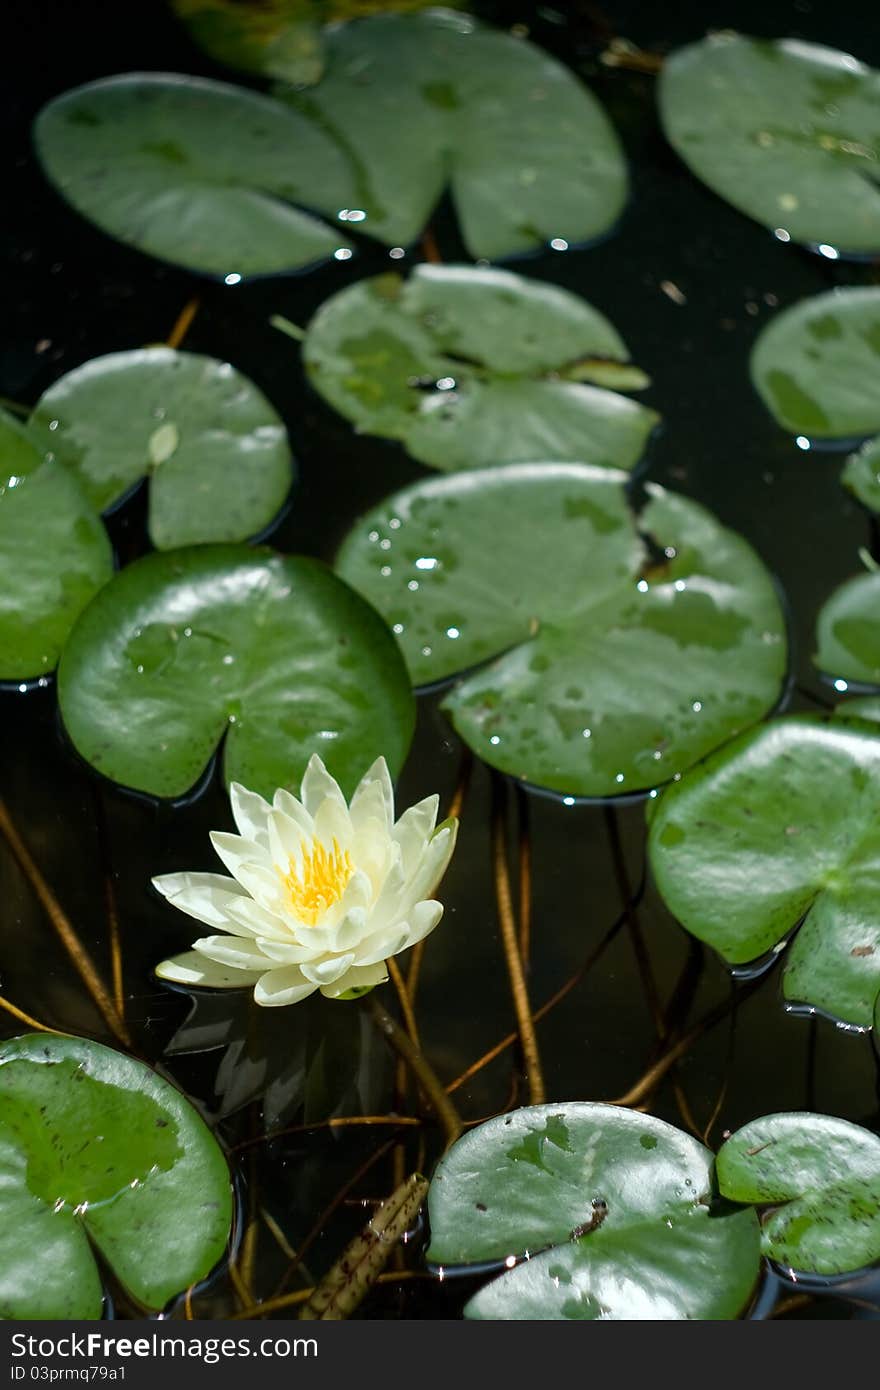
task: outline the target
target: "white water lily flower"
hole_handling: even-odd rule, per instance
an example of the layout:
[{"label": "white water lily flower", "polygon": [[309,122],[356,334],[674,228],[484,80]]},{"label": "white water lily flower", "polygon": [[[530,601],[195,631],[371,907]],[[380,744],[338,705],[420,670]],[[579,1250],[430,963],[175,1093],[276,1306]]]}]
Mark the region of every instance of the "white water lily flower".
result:
[{"label": "white water lily flower", "polygon": [[211,832],[213,847],[233,877],[207,873],[175,873],[153,878],[153,885],[176,907],[215,930],[193,943],[193,950],[160,963],[155,972],[162,979],[198,987],[227,988],[253,984],[255,1002],[268,1007],[297,1003],[319,989],[328,998],[354,998],[388,979],[386,960],[426,937],[440,921],[444,907],[431,897],[447,867],[456,842],[457,820],[436,827],[438,797],[432,796],[409,808],[395,821],[392,783],[384,758],[379,758],[362,779],[349,804],[319,757],[313,755],[302,780],[300,801],[284,789],[275,792],[272,804],[237,783],[231,786],[232,813],[239,833]]}]

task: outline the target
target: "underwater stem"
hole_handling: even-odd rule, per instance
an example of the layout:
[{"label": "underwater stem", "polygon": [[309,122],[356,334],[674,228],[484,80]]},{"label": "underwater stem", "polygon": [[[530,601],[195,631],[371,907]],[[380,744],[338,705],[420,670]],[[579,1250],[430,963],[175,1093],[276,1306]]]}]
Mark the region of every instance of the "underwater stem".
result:
[{"label": "underwater stem", "polygon": [[408,1066],[423,1089],[426,1097],[443,1127],[448,1148],[460,1135],[463,1127],[460,1116],[439,1079],[422,1052],[415,1046],[407,1034],[372,994],[369,998],[369,1006],[373,1021],[392,1047]]},{"label": "underwater stem", "polygon": [[73,927],[28,851],[9,814],[4,802],[0,799],[0,830],[22,872],[27,879],[47,914],[54,929],[113,1036],[127,1048],[131,1048],[131,1039],[127,1029],[103,983],[91,958],[79,939]]}]

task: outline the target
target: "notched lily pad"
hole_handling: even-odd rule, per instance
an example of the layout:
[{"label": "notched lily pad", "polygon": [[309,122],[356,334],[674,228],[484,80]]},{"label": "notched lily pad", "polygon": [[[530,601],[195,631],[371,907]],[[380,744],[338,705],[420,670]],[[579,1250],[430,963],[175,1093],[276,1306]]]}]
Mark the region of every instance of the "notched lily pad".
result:
[{"label": "notched lily pad", "polygon": [[439,1162],[427,1198],[432,1238],[426,1257],[433,1266],[508,1265],[508,1271],[485,1286],[466,1306],[465,1317],[485,1319],[732,1319],[742,1313],[756,1282],[759,1266],[759,1228],[753,1211],[718,1208],[713,1198],[713,1156],[692,1137],[655,1118],[609,1105],[571,1102],[525,1108],[491,1120],[466,1133]]},{"label": "notched lily pad", "polygon": [[749,545],[694,503],[651,485],[647,504],[637,518],[629,510],[623,474],[576,464],[541,463],[500,467],[421,482],[387,499],[358,522],[338,553],[337,570],[385,616],[397,637],[416,686],[460,676],[443,703],[461,737],[490,765],[530,783],[575,796],[605,796],[654,788],[766,713],[778,698],[787,660],[784,622],[772,580]]},{"label": "notched lily pad", "polygon": [[864,443],[866,444],[847,459],[841,477],[842,483],[863,505],[875,514],[880,514],[880,435]]},{"label": "notched lily pad", "polygon": [[774,419],[784,428],[809,439],[852,440],[876,433],[880,426],[880,287],[847,287],[803,300],[782,312],[762,330],[753,348],[750,365],[752,381]]},{"label": "notched lily pad", "polygon": [[53,670],[69,632],[82,609],[113,573],[113,555],[105,529],[76,480],[55,462],[45,461],[26,430],[9,416],[0,411],[0,680],[28,680]]},{"label": "notched lily pad", "polygon": [[880,1138],[866,1129],[833,1116],[808,1113],[779,1113],[751,1122],[731,1136],[721,1148],[715,1161],[719,1188],[730,1199],[774,1208],[762,1224],[762,1250],[768,1257],[797,1272],[830,1276],[848,1273],[880,1261]]},{"label": "notched lily pad", "polygon": [[661,117],[667,138],[696,176],[738,209],[788,239],[858,255],[880,252],[880,128],[877,117],[880,94],[880,74],[844,52],[796,40],[765,40],[722,31],[676,51],[663,65],[659,94]]},{"label": "notched lily pad", "polygon": [[880,981],[880,737],[866,722],[826,721],[811,716],[792,716],[772,721],[740,737],[663,792],[652,811],[648,852],[656,883],[667,906],[689,932],[707,942],[733,967],[755,962],[782,949],[795,927],[799,929],[787,949],[782,991],[789,1004],[824,1013],[856,1029],[871,1029]]},{"label": "notched lily pad", "polygon": [[852,578],[837,588],[821,608],[818,615],[816,632],[817,650],[813,659],[818,669],[830,677],[872,686],[880,686],[880,573],[870,572]]},{"label": "notched lily pad", "polygon": [[[420,233],[449,182],[468,250],[476,258],[500,258],[543,247],[594,240],[613,227],[627,195],[627,172],[619,141],[601,106],[570,71],[532,45],[452,12],[436,10],[424,15],[383,15],[331,28],[325,34],[326,76],[306,93],[284,84],[273,98],[227,84],[177,74],[129,73],[92,82],[53,99],[34,123],[37,153],[49,178],[74,207],[113,237],[175,264],[222,277],[278,273],[308,266],[346,248],[345,228],[353,227],[391,246],[410,244]],[[300,208],[323,214],[329,225]]]},{"label": "notched lily pad", "polygon": [[412,735],[415,709],[405,668],[390,634],[374,611],[318,561],[244,547],[211,545],[149,555],[123,570],[81,617],[67,645],[59,671],[59,702],[66,730],[83,758],[105,775],[132,788],[160,797],[180,797],[194,786],[224,739],[224,775],[270,797],[279,786],[295,786],[313,752],[319,752],[349,793],[374,758],[384,753],[393,772],[400,768]]},{"label": "notched lily pad", "polygon": [[75,209],[118,240],[164,260],[212,275],[239,277],[299,269],[332,256],[346,240],[322,222],[293,206],[295,202],[313,203],[308,194],[321,186],[309,172],[325,166],[328,179],[343,179],[347,161],[333,139],[317,125],[300,119],[275,100],[237,86],[179,74],[131,73],[93,81],[56,97],[39,112],[34,129],[35,148],[48,178]]},{"label": "notched lily pad", "polygon": [[95,1256],[107,1264],[132,1298],[146,1310],[159,1310],[178,1292],[205,1277],[223,1256],[231,1225],[232,1197],[229,1171],[221,1150],[196,1111],[180,1093],[143,1064],[96,1043],[57,1035],[28,1035],[0,1045],[0,1316],[6,1319],[98,1319],[102,1310],[102,1284]]},{"label": "notched lily pad", "polygon": [[541,458],[584,460],[600,466],[632,468],[659,418],[655,412],[610,391],[584,382],[585,374],[626,368],[630,353],[612,325],[588,303],[564,290],[504,271],[470,267],[421,265],[405,280],[392,273],[359,282],[325,301],[308,327],[303,356],[312,385],[360,431],[400,440],[413,457],[443,472]]},{"label": "notched lily pad", "polygon": [[228,363],[196,354],[159,347],[110,354],[89,361],[60,378],[40,398],[27,427],[32,438],[77,477],[95,510],[109,511],[146,475],[150,475],[149,534],[156,548],[167,549],[204,542],[245,540],[266,529],[284,503],[292,480],[292,462],[284,424],[262,392]]},{"label": "notched lily pad", "polygon": [[472,258],[494,260],[543,248],[592,241],[611,230],[628,196],[628,175],[620,142],[601,105],[571,71],[529,42],[480,24],[470,16],[439,9],[420,15],[382,15],[329,29],[325,35],[326,74],[320,83],[303,94],[285,86],[275,90],[303,116],[332,131],[350,160],[344,181],[314,165],[310,176],[344,226],[351,223],[390,246],[407,246],[420,234],[448,185],[465,245]]}]

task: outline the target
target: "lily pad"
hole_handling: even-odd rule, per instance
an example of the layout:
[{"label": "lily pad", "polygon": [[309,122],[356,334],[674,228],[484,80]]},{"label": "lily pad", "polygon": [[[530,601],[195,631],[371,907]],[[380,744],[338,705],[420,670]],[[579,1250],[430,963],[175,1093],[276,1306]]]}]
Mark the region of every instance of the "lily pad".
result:
[{"label": "lily pad", "polygon": [[843,52],[797,40],[765,40],[724,31],[678,50],[664,63],[659,92],[661,118],[667,138],[695,175],[737,208],[787,239],[848,253],[869,254],[880,251],[880,129],[877,118],[880,74]]},{"label": "lily pad", "polygon": [[161,797],[179,797],[193,788],[224,739],[224,776],[270,797],[278,787],[297,784],[312,753],[318,751],[349,793],[372,760],[384,753],[393,771],[399,770],[413,733],[414,707],[405,668],[390,634],[373,610],[317,560],[236,546],[201,546],[146,556],[118,574],[81,617],[67,644],[59,671],[59,701],[65,728],[82,757],[103,774],[134,789]]},{"label": "lily pad", "polygon": [[194,40],[211,56],[220,62],[241,70],[277,78],[295,85],[311,85],[319,80],[325,68],[323,25],[365,16],[372,11],[410,11],[427,8],[434,0],[252,0],[244,6],[237,0],[171,0],[173,9],[187,26]]},{"label": "lily pad", "polygon": [[848,458],[840,478],[843,483],[865,507],[876,514],[880,514],[880,435],[864,443],[863,447]]},{"label": "lily pad", "polygon": [[338,571],[384,615],[397,636],[416,686],[461,676],[443,702],[460,736],[489,764],[524,781],[575,796],[604,796],[656,787],[765,714],[777,700],[786,666],[785,626],[772,580],[750,546],[695,503],[652,485],[638,518],[630,511],[622,473],[574,464],[539,463],[500,467],[421,482],[387,499],[358,522],[337,556]]},{"label": "lily pad", "polygon": [[42,395],[29,422],[28,432],[43,448],[76,475],[95,510],[106,511],[116,506],[145,475],[150,475],[149,532],[154,545],[162,550],[202,542],[244,540],[264,530],[283,505],[291,484],[292,462],[284,424],[259,389],[227,363],[199,355],[157,347],[106,355],[87,362],[62,377]]},{"label": "lily pad", "polygon": [[498,269],[421,265],[405,280],[393,272],[359,282],[325,301],[309,324],[303,358],[313,386],[361,432],[399,439],[415,459],[446,471],[543,458],[585,460],[600,466],[631,468],[639,461],[658,414],[613,392],[583,382],[586,372],[618,367],[623,372],[630,353],[612,325],[594,307],[565,290]]},{"label": "lily pad", "polygon": [[750,963],[782,950],[791,934],[798,929],[786,953],[782,992],[789,1004],[819,1011],[857,1029],[871,1029],[880,981],[880,738],[867,724],[791,715],[750,731],[706,761],[657,800],[650,826],[649,856],[656,883],[667,906],[689,932],[708,943],[733,967]]},{"label": "lily pad", "polygon": [[831,676],[866,685],[880,686],[880,573],[870,572],[852,578],[837,588],[821,608],[817,620],[817,650],[813,659],[819,670]]},{"label": "lily pad", "polygon": [[779,1113],[749,1123],[730,1137],[717,1154],[716,1169],[720,1191],[731,1200],[775,1207],[762,1224],[762,1249],[766,1256],[796,1271],[831,1276],[855,1271],[880,1260],[880,1138],[864,1128],[832,1116],[809,1113]]},{"label": "lily pad", "polygon": [[[285,84],[274,98],[226,84],[177,74],[130,73],[95,81],[56,97],[37,116],[34,141],[47,176],[76,209],[114,237],[168,261],[227,278],[299,269],[348,249],[340,230],[353,226],[390,246],[407,245],[419,235],[449,182],[468,252],[476,258],[496,259],[543,247],[593,240],[613,227],[627,195],[627,171],[617,136],[599,104],[570,71],[531,44],[449,11],[433,10],[429,14],[374,17],[325,31],[326,77],[305,93]],[[293,204],[328,216],[330,227]]]},{"label": "lily pad", "polygon": [[440,1161],[428,1194],[431,1241],[426,1257],[435,1267],[518,1263],[482,1289],[466,1306],[465,1317],[488,1319],[732,1319],[742,1312],[755,1285],[760,1261],[758,1224],[753,1211],[719,1208],[713,1198],[713,1155],[693,1138],[656,1118],[610,1105],[571,1102],[525,1108],[495,1118],[466,1133]]},{"label": "lily pad", "polygon": [[556,244],[585,243],[606,234],[618,219],[628,194],[628,176],[620,142],[601,105],[571,72],[530,42],[481,25],[469,15],[434,9],[426,14],[377,16],[328,30],[325,43],[327,70],[322,82],[304,93],[283,87],[276,89],[299,113],[333,132],[350,159],[344,181],[314,165],[314,186],[323,189],[344,225],[354,214],[358,228],[392,246],[406,246],[420,234],[448,184],[468,253],[475,259],[495,260]]},{"label": "lily pad", "polygon": [[79,613],[113,572],[113,556],[107,533],[75,479],[56,463],[44,460],[25,429],[10,417],[0,411],[0,679],[21,681],[53,671],[65,641]]},{"label": "lily pad", "polygon": [[233,278],[295,270],[331,257],[345,242],[337,231],[292,205],[299,201],[321,207],[315,173],[324,166],[329,182],[344,180],[347,160],[332,137],[314,123],[300,119],[274,99],[236,86],[178,74],[132,73],[102,79],[71,90],[52,100],[38,115],[34,130],[35,147],[48,178],[77,211],[119,240],[159,258],[196,271]]},{"label": "lily pad", "polygon": [[232,1198],[229,1170],[221,1150],[196,1111],[176,1089],[143,1064],[96,1043],[63,1035],[28,1035],[1,1044],[0,1055],[0,1317],[7,1319],[98,1319],[102,1311],[102,1287],[96,1256],[108,1265],[130,1296],[146,1310],[159,1310],[178,1292],[205,1277],[223,1256],[231,1226]]},{"label": "lily pad", "polygon": [[761,332],[753,348],[750,365],[752,381],[771,414],[783,428],[811,439],[848,440],[876,433],[880,425],[880,287],[842,288],[801,301],[781,313]]}]

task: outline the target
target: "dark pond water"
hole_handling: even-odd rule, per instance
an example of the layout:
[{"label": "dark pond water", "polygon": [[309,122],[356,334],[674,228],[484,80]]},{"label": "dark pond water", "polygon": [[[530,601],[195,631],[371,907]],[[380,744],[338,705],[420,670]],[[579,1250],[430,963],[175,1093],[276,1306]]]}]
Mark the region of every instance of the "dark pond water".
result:
[{"label": "dark pond water", "polygon": [[[708,506],[756,547],[789,596],[794,651],[794,709],[833,698],[811,669],[813,622],[822,599],[858,566],[856,550],[874,540],[865,514],[838,485],[839,457],[801,450],[773,424],[749,386],[746,356],[758,330],[784,305],[837,284],[872,282],[876,269],[826,261],[780,243],[697,184],[667,147],[657,126],[651,76],[600,67],[596,57],[614,33],[661,52],[714,26],[824,41],[880,64],[880,32],[868,6],[796,3],[705,4],[484,5],[487,17],[529,25],[532,36],[589,79],[622,134],[633,169],[633,198],[615,235],[598,247],[529,259],[516,269],[582,293],[611,318],[654,383],[646,399],[666,416],[649,458],[649,475]],[[0,392],[28,404],[61,373],[92,356],[163,339],[194,291],[202,301],[185,346],[232,361],[265,391],[285,417],[300,465],[296,496],[272,544],[330,559],[353,519],[367,506],[424,472],[391,443],[359,438],[307,388],[295,344],[268,327],[273,312],[303,324],[328,293],[388,265],[386,251],[365,241],[355,259],[310,274],[231,288],[202,282],[116,245],[70,213],[43,182],[28,148],[29,119],[47,98],[81,81],[132,68],[215,73],[158,3],[54,5],[34,0],[21,11],[9,72],[16,161],[7,177],[6,316]],[[174,810],[124,793],[94,776],[64,742],[51,681],[42,689],[0,692],[1,792],[43,873],[98,961],[107,961],[107,883],[121,923],[128,1014],[140,1055],[157,1061],[188,1011],[188,998],[155,983],[150,966],[188,943],[186,927],[149,889],[152,873],[213,866],[207,831],[229,823],[228,802],[216,776],[198,799]],[[652,997],[695,1020],[730,995],[728,974],[709,952],[697,956],[648,883],[629,919],[590,973],[539,1026],[549,1098],[606,1099],[626,1093],[657,1053]],[[878,1128],[878,1071],[871,1040],[783,1011],[777,971],[689,1050],[676,1075],[699,1131],[713,1120],[712,1139],[769,1110],[812,1108]],[[531,997],[539,1005],[567,979],[621,914],[644,878],[643,806],[569,807],[545,797],[528,799],[533,869]],[[490,855],[490,779],[477,767],[465,802],[459,848],[443,888],[448,915],[427,951],[418,1008],[424,1046],[444,1080],[454,1078],[513,1027],[497,924]],[[395,1160],[387,1129],[319,1129],[252,1146],[237,1161],[252,1207],[266,1211],[293,1248],[311,1242],[292,1286],[321,1274],[363,1220],[364,1204],[390,1192]],[[52,1025],[100,1038],[106,1036],[33,894],[0,845],[0,984],[5,995]],[[432,697],[420,701],[418,734],[400,784],[401,805],[436,790],[448,802],[460,774],[461,750]],[[466,1288],[415,1279],[382,1285],[366,1301],[361,1315],[379,1318],[458,1316]],[[241,1100],[284,1065],[291,1012],[255,1021],[234,1077]],[[456,1092],[466,1119],[497,1112],[512,1099],[510,1051]],[[164,1060],[171,1074],[212,1112],[219,1051]],[[341,1033],[327,1067],[327,1094],[352,1080],[344,1060],[359,1048],[359,1005],[330,1005]],[[143,499],[134,498],[110,526],[121,562],[144,550]],[[289,1259],[264,1226],[257,1250],[255,1287],[267,1297],[281,1281]],[[383,1111],[390,1106],[389,1068],[376,1048],[364,1058],[362,1101]],[[219,1124],[229,1146],[260,1133],[257,1110],[247,1105]],[[437,1139],[430,1128],[406,1140],[405,1164],[430,1163]],[[444,259],[464,258],[450,216],[441,208],[435,232]],[[684,1124],[670,1076],[651,1100],[656,1115]],[[235,1307],[222,1279],[196,1305],[203,1316]],[[805,1308],[804,1316],[851,1316],[845,1304],[828,1299]],[[313,1225],[351,1177],[379,1154],[314,1233]],[[512,842],[522,799],[509,797]],[[406,1264],[419,1268],[417,1242]]]}]

